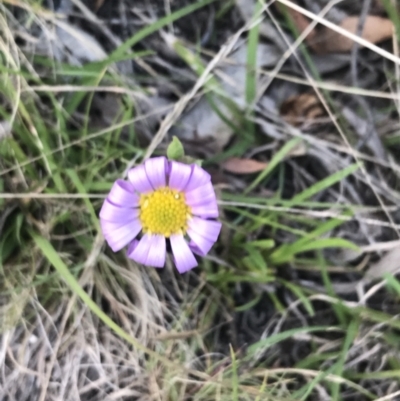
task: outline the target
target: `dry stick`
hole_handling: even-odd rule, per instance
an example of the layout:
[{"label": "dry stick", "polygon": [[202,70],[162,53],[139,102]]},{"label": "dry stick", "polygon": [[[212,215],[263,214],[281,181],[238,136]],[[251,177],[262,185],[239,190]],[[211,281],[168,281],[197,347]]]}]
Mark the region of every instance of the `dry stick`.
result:
[{"label": "dry stick", "polygon": [[[316,86],[322,89],[358,95],[362,96],[400,101],[400,94],[368,89],[357,87],[347,86],[341,85],[332,80],[332,82],[315,82]],[[260,68],[258,71],[260,75],[271,76],[282,80],[299,84],[306,86],[312,86],[308,81],[297,76],[281,73],[275,73],[276,67],[272,70],[268,70]],[[292,46],[295,48],[298,47],[297,42],[304,39],[303,36],[307,36],[310,32],[310,26],[315,27],[317,23],[315,21],[310,23],[297,39]],[[340,2],[344,0],[332,0],[320,13],[320,15],[324,15],[325,11],[332,8],[337,2]],[[215,57],[215,52],[201,48],[200,52],[208,56]],[[228,65],[237,65],[237,61],[228,58],[223,61]],[[286,53],[291,51],[288,49],[282,57],[286,57]],[[107,91],[109,87],[104,86],[104,91]],[[398,56],[398,51],[394,53]],[[114,87],[110,87],[112,92],[113,88]]]},{"label": "dry stick", "polygon": [[[393,228],[393,224],[374,219],[357,217],[341,215],[339,211],[336,212],[332,211],[322,211],[308,210],[295,208],[275,206],[253,205],[245,203],[238,202],[234,202],[218,201],[218,204],[224,206],[240,207],[244,207],[253,209],[273,211],[277,212],[297,214],[309,217],[310,216],[323,219],[326,218],[333,218],[344,221],[352,221],[356,219],[360,222],[371,225],[385,227],[389,227]],[[399,208],[393,207],[391,209],[393,212]],[[395,225],[394,228],[400,229],[400,225]],[[378,212],[382,210],[379,208],[376,211]]]},{"label": "dry stick", "polygon": [[[67,85],[33,85],[22,90],[24,92],[52,92],[56,93],[67,92],[105,92],[121,94],[128,94],[134,96],[139,96],[143,97],[143,94],[136,90],[130,89],[125,87],[113,86],[85,86],[71,85],[65,84]],[[374,96],[373,94],[370,96]]]},{"label": "dry stick", "polygon": [[[49,364],[47,365],[47,369],[45,380],[42,384],[42,388],[40,396],[39,401],[44,401],[47,395],[47,391],[50,381],[52,372],[58,356],[58,352],[62,344],[62,337],[65,331],[67,322],[71,313],[73,307],[77,299],[77,295],[73,294],[71,299],[68,304],[61,323],[60,329],[58,335],[52,354]],[[84,270],[79,280],[82,288],[87,283],[88,277],[90,270],[94,265],[101,250],[104,240],[102,235],[99,232],[94,242],[93,247],[85,262],[84,266]]]},{"label": "dry stick", "polygon": [[77,298],[77,294],[73,294],[71,299],[68,304],[61,323],[60,328],[56,342],[52,353],[51,358],[47,366],[47,370],[45,378],[44,383],[42,383],[41,391],[39,401],[45,401],[47,395],[47,391],[50,381],[52,372],[58,356],[58,352],[62,342],[62,336],[66,327],[67,322]]},{"label": "dry stick", "polygon": [[[265,83],[261,82],[260,87],[254,100],[252,106],[253,109],[256,103],[258,102],[274,79],[276,77],[286,61],[296,50],[303,42],[308,35],[312,32],[318,23],[317,21],[312,21],[307,27],[299,36],[293,44],[288,48],[272,71],[268,74],[269,76]],[[338,3],[343,0],[332,0],[322,9],[319,16],[323,17]]]},{"label": "dry stick", "polygon": [[[296,53],[293,53],[297,61],[303,70],[304,74],[311,84],[317,96],[321,103],[324,107],[345,144],[351,151],[351,155],[355,160],[361,171],[364,176],[367,183],[371,189],[379,203],[382,209],[386,215],[390,223],[390,227],[394,230],[400,239],[400,232],[399,228],[395,223],[381,197],[372,183],[370,178],[365,168],[357,156],[357,152],[350,144],[347,138],[332,112],[324,97],[318,88],[315,86],[314,81],[308,72],[303,63]],[[281,30],[280,26],[277,23],[273,15],[266,9],[270,17],[277,27],[280,32]],[[286,36],[282,32],[282,36],[290,49],[292,47],[291,43],[287,40]],[[277,0],[283,3],[286,3],[286,0]],[[313,14],[312,15],[317,18],[319,21],[320,17]],[[355,35],[352,35],[357,38],[359,38]]]},{"label": "dry stick", "polygon": [[[324,219],[325,218],[334,218],[345,221],[353,221],[356,217],[342,215],[338,212],[326,210],[322,211],[300,209],[296,208],[276,206],[251,204],[243,202],[220,201],[217,203],[222,206],[240,207],[261,210],[265,210],[279,212],[296,214]],[[0,199],[22,199],[26,200],[31,199],[38,199],[47,200],[62,199],[66,200],[75,199],[104,199],[108,195],[100,194],[70,194],[72,193],[56,194],[30,193],[19,193],[15,194],[11,193],[0,193]],[[374,219],[357,217],[357,220],[366,224],[384,227],[393,227],[392,223],[389,223]],[[381,211],[381,208],[365,207],[359,212],[377,212]],[[396,211],[398,208],[394,206],[392,207],[387,207],[387,211]],[[400,225],[394,225],[395,229],[400,229]],[[348,207],[348,205],[340,205],[344,208]],[[393,246],[387,246],[391,248]]]},{"label": "dry stick", "polygon": [[[143,94],[136,90],[118,86],[89,86],[67,85],[34,85],[22,89],[22,92],[79,92],[83,91],[106,92],[121,94],[129,94],[135,96],[140,96]],[[388,93],[380,91],[348,86],[344,86],[333,82],[316,82],[315,84],[318,88],[331,91],[335,91],[345,93],[362,96],[394,100],[400,103],[400,94],[392,93]],[[279,63],[275,68],[271,71],[261,69],[259,74],[268,76],[272,79],[276,78],[287,81],[300,84],[307,86],[311,86],[308,80],[282,73],[277,73]],[[293,45],[293,49],[298,47],[297,42],[304,36],[304,33],[308,33],[308,28],[306,29]],[[263,86],[259,91],[260,94],[264,92]],[[286,53],[282,56],[287,60]],[[226,60],[227,64],[231,61]],[[289,55],[293,54],[288,51]]]},{"label": "dry stick", "polygon": [[[322,147],[326,147],[334,150],[339,153],[352,154],[350,155],[356,154],[359,159],[372,162],[381,166],[389,168],[396,172],[400,174],[400,166],[397,166],[383,160],[378,159],[374,156],[367,155],[360,152],[354,149],[352,153],[348,148],[338,144],[332,143],[322,139],[319,139],[314,136],[306,134],[301,135],[297,134],[297,136],[302,136],[300,137],[305,138],[308,143],[318,145]],[[295,130],[296,133],[299,130]]]},{"label": "dry stick", "polygon": [[139,116],[126,121],[121,122],[94,133],[86,136],[87,137],[80,138],[69,143],[61,146],[55,149],[48,152],[44,152],[39,156],[30,159],[24,162],[20,163],[13,167],[0,171],[0,177],[8,173],[30,164],[34,163],[36,161],[40,160],[46,156],[52,155],[62,151],[73,146],[78,145],[84,142],[101,136],[109,133],[113,130],[122,128],[126,126],[145,119],[152,116],[168,110],[172,107],[168,105],[168,106],[161,107],[153,111]]},{"label": "dry stick", "polygon": [[[7,66],[11,65],[13,69],[19,71],[21,66],[20,63],[18,48],[15,42],[14,37],[8,28],[5,18],[0,13],[0,25],[5,27],[2,29],[6,32],[5,39],[7,40],[7,44],[1,38],[0,43],[0,50],[3,50],[7,60]],[[12,128],[13,124],[20,106],[21,91],[22,83],[22,77],[20,74],[16,74],[15,93],[13,92],[14,88],[12,88],[10,97],[14,97],[11,115],[9,119],[9,123]],[[28,127],[30,133],[35,137],[35,142],[43,155],[43,144],[34,126],[30,125]],[[18,164],[16,169],[20,178],[21,183],[27,188],[29,188],[24,175]],[[44,157],[44,163],[48,172],[51,173],[51,169],[48,161],[46,157]],[[9,85],[13,86],[13,81],[10,79]],[[8,51],[7,45],[9,45],[12,50]],[[23,82],[26,86],[27,84],[25,80]]]},{"label": "dry stick", "polygon": [[[355,126],[355,132],[359,135],[358,143],[354,145],[355,150],[361,149],[365,144],[378,159],[387,161],[388,157],[384,147],[376,129],[373,115],[370,106],[364,97],[355,95],[354,98],[356,102],[365,112],[367,123],[366,127],[360,131]],[[357,87],[359,86],[358,65],[359,44],[357,42],[353,42],[351,52],[350,71],[352,86]],[[372,0],[364,0],[356,29],[356,35],[361,37],[365,24],[371,5]],[[363,234],[370,244],[373,244],[375,241],[369,234],[364,225],[360,225],[360,229]]]},{"label": "dry stick", "polygon": [[[294,213],[299,213],[322,218],[329,217],[339,217],[338,212],[326,210],[319,211],[315,210],[308,210],[300,208],[293,208],[291,207],[255,204],[243,202],[217,200],[219,205],[263,210],[267,210]],[[53,194],[49,193],[41,193],[29,192],[27,193],[0,193],[0,199],[42,199],[46,200],[59,199],[103,199],[108,196],[105,194],[99,194],[89,193],[85,194],[75,193],[57,193]],[[381,207],[373,207],[353,205],[338,204],[336,209],[341,209],[353,207],[361,212],[372,213],[381,211]],[[394,211],[398,210],[398,206],[391,206],[386,208],[389,211]],[[386,225],[387,224],[378,220],[367,219],[372,222]],[[351,220],[353,216],[341,216],[346,220]]]},{"label": "dry stick", "polygon": [[279,2],[295,10],[313,20],[323,25],[344,36],[358,43],[363,46],[372,50],[383,57],[394,62],[396,64],[400,64],[400,58],[387,51],[384,50],[368,41],[363,38],[356,35],[315,14],[306,10],[290,1],[286,0],[276,0]]},{"label": "dry stick", "polygon": [[[371,110],[369,105],[363,97],[355,95],[355,100],[365,111],[368,123],[364,138],[360,138],[355,148],[358,149],[371,140],[373,140],[373,147],[371,143],[368,146],[374,155],[380,159],[387,160],[387,155],[377,132],[375,126]],[[359,45],[357,42],[353,42],[351,53],[351,76],[352,84],[355,88],[359,86],[357,63],[357,58],[359,51]],[[371,0],[364,0],[359,20],[357,26],[357,36],[361,36],[371,5]]]},{"label": "dry stick", "polygon": [[228,55],[232,50],[238,39],[245,30],[243,27],[239,32],[237,32],[227,45],[222,46],[220,50],[214,58],[210,62],[205,69],[190,92],[182,97],[175,105],[173,109],[163,120],[157,133],[150,144],[146,152],[144,159],[149,158],[157,147],[162,141],[168,131],[182,113],[188,104],[209,78],[210,78],[211,72],[220,61],[222,59],[228,56]]},{"label": "dry stick", "polygon": [[394,241],[389,241],[376,243],[369,245],[360,247],[360,248],[363,253],[372,252],[376,252],[387,251],[391,250],[395,248],[399,248],[400,246],[400,240],[392,240]]},{"label": "dry stick", "polygon": [[[10,27],[11,25],[20,26],[19,32],[26,30],[26,26],[22,23],[14,16],[9,8],[7,8],[0,2],[0,12],[5,18],[7,24],[4,29],[5,30],[11,31]],[[37,78],[39,81],[40,76],[37,72],[32,64],[32,60],[28,58],[31,56],[25,54],[20,47],[16,46],[20,63],[22,62],[26,69],[32,77]],[[40,28],[44,29],[44,24],[42,20],[36,16],[32,9],[26,8],[26,10],[30,12],[30,17],[32,17],[32,22],[35,22]],[[27,3],[25,2],[18,5],[18,7],[22,8]],[[16,36],[12,31],[10,37],[15,38]],[[31,37],[28,33],[29,41]],[[36,14],[40,15],[40,11]],[[19,28],[15,28],[16,30]]]},{"label": "dry stick", "polygon": [[395,399],[395,397],[400,396],[400,391],[397,391],[397,392],[390,394],[384,396],[380,398],[375,400],[376,401],[389,401]]},{"label": "dry stick", "polygon": [[[351,86],[345,86],[332,82],[315,82],[316,87],[326,90],[339,92],[356,95],[376,98],[380,98],[393,100],[399,102],[399,114],[400,112],[400,94],[394,93],[388,93],[380,91],[367,89]],[[261,69],[260,74],[290,82],[300,84],[306,86],[312,86],[307,80],[294,76],[282,73],[275,73],[276,67],[271,71]],[[293,47],[297,47],[296,45],[297,41],[293,45]],[[108,87],[104,87],[106,92]],[[399,77],[399,83],[400,81],[400,75]]]},{"label": "dry stick", "polygon": [[120,46],[122,42],[108,27],[108,26],[101,21],[82,1],[78,0],[71,0],[74,5],[78,7],[84,17],[97,26],[108,39],[116,46]]},{"label": "dry stick", "polygon": [[[260,20],[250,21],[242,28],[229,40],[227,44],[222,46],[220,50],[216,55],[209,63],[190,92],[182,97],[175,105],[173,110],[164,118],[157,133],[150,144],[146,152],[144,159],[149,158],[160,143],[161,143],[168,131],[180,116],[190,101],[196,94],[211,76],[211,72],[223,58],[228,57],[236,43],[244,31],[250,30],[254,23],[260,23]],[[260,16],[263,11],[267,10],[270,4],[270,3],[261,9]],[[173,46],[173,42],[169,44]]]},{"label": "dry stick", "polygon": [[29,193],[0,193],[0,199],[25,199],[23,200],[32,199],[88,199],[86,198],[95,199],[104,199],[108,195],[102,194],[75,194],[77,193],[52,194],[28,192]]}]

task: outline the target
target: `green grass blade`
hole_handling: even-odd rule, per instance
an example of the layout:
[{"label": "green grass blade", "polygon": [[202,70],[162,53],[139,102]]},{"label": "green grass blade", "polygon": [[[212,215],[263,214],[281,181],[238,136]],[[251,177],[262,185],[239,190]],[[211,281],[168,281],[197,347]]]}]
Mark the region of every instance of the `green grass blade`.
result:
[{"label": "green grass blade", "polygon": [[238,396],[239,392],[239,381],[238,376],[236,356],[234,351],[232,347],[232,345],[230,345],[230,351],[232,363],[231,368],[232,366],[232,399],[233,401],[237,401],[239,400]]},{"label": "green grass blade", "polygon": [[259,341],[252,345],[248,349],[248,356],[251,358],[256,353],[282,341],[286,340],[292,337],[297,334],[302,333],[310,333],[320,331],[325,332],[330,326],[313,326],[311,327],[302,327],[288,330],[271,336],[265,339]]},{"label": "green grass blade", "polygon": [[[357,319],[353,319],[348,326],[346,336],[343,345],[341,354],[339,358],[334,367],[333,372],[336,376],[342,377],[343,373],[344,366],[347,356],[349,350],[351,345],[358,334],[359,328],[359,323]],[[332,385],[331,401],[340,401],[340,395],[339,395],[341,384],[336,382],[335,381]]]},{"label": "green grass blade", "polygon": [[123,58],[124,53],[132,48],[136,44],[148,36],[175,21],[215,1],[216,0],[202,0],[195,3],[182,8],[158,20],[142,29],[125,42],[112,52],[108,60],[113,63],[115,59]]},{"label": "green grass blade", "polygon": [[254,23],[253,27],[249,31],[248,35],[247,52],[247,61],[246,65],[247,71],[246,76],[245,89],[246,101],[248,105],[251,105],[254,100],[256,96],[257,90],[257,51],[259,40],[259,34],[261,22],[260,16],[263,8],[263,5],[261,1],[257,1],[254,8],[254,14],[253,19]]},{"label": "green grass blade", "polygon": [[[67,174],[78,191],[78,193],[85,195],[87,194],[85,187],[75,171],[74,170],[68,169],[66,172]],[[92,204],[89,198],[83,198],[83,200],[91,217],[93,225],[94,225],[99,232],[100,228],[100,227],[98,219]]]},{"label": "green grass blade", "polygon": [[301,250],[301,252],[305,252],[307,251],[324,249],[329,248],[344,248],[351,249],[356,251],[360,249],[356,245],[349,241],[341,238],[327,238],[325,239],[321,239],[313,241],[310,243],[304,246]]},{"label": "green grass blade", "polygon": [[[328,295],[329,295],[333,298],[337,298],[336,294],[333,287],[330,276],[327,269],[327,264],[325,259],[321,251],[317,252],[317,258],[319,263],[322,280],[326,289]],[[337,303],[332,305],[333,310],[336,314],[337,318],[343,327],[346,325],[346,313],[347,309],[343,305],[340,298]]]},{"label": "green grass blade", "polygon": [[246,69],[245,92],[245,98],[248,110],[248,120],[246,120],[246,131],[248,139],[246,140],[250,143],[254,142],[255,132],[255,125],[253,121],[254,111],[251,106],[256,97],[257,91],[257,51],[259,40],[259,34],[261,22],[260,16],[262,12],[263,6],[262,2],[260,0],[256,2],[254,9],[253,25],[249,31],[248,35]]},{"label": "green grass blade", "polygon": [[281,280],[282,283],[298,297],[301,301],[304,307],[307,311],[310,316],[314,316],[315,312],[311,302],[310,301],[304,293],[301,287],[297,286],[297,285],[284,280]]},{"label": "green grass blade", "polygon": [[388,286],[392,288],[397,294],[399,297],[400,295],[400,283],[393,275],[386,273],[382,275],[384,276],[383,277],[386,281]]},{"label": "green grass blade", "polygon": [[349,175],[355,172],[359,167],[357,164],[352,164],[344,169],[335,173],[313,185],[294,197],[291,201],[293,204],[301,202],[308,199],[314,195],[344,179]]},{"label": "green grass blade", "polygon": [[279,163],[283,161],[290,151],[301,142],[301,138],[293,138],[284,145],[275,155],[268,165],[258,176],[249,186],[245,191],[245,195],[252,191],[255,187],[271,173]]}]

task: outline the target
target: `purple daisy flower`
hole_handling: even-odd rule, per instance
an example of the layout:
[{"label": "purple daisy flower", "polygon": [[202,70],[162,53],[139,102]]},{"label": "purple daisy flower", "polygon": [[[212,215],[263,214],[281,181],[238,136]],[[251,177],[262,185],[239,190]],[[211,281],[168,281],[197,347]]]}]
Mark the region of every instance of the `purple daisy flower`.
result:
[{"label": "purple daisy flower", "polygon": [[143,164],[128,171],[128,181],[120,179],[115,182],[100,211],[100,222],[105,239],[114,252],[119,251],[128,244],[128,257],[139,263],[159,268],[164,267],[166,256],[166,239],[169,239],[176,266],[179,272],[183,273],[198,265],[193,253],[203,256],[207,254],[217,239],[221,228],[221,223],[212,219],[219,217],[217,203],[210,175],[196,164],[190,165],[168,160],[164,157],[157,157],[148,160]]}]

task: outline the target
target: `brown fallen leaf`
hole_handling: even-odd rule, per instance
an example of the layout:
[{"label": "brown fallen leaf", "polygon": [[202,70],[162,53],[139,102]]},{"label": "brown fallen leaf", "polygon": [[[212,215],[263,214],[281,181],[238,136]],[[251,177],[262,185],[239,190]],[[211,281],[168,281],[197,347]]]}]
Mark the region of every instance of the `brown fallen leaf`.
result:
[{"label": "brown fallen leaf", "polygon": [[[318,25],[306,38],[305,41],[317,54],[323,54],[339,52],[350,52],[353,46],[353,40],[337,32],[333,31],[327,27]],[[392,37],[394,30],[394,26],[391,20],[383,17],[372,15],[368,15],[364,23],[363,30],[360,36],[371,43],[375,44]],[[287,7],[283,6],[291,17],[299,32],[301,33],[310,25],[310,20],[302,14],[297,11]],[[356,35],[359,21],[359,16],[350,16],[343,19],[339,25],[342,28]]]},{"label": "brown fallen leaf", "polygon": [[[392,37],[394,31],[394,27],[392,21],[386,18],[369,15],[366,19],[361,36],[363,38],[371,43],[378,43]],[[323,40],[318,48],[320,53],[347,52],[351,50],[354,42],[351,39],[344,36],[325,27],[323,35]],[[359,17],[347,17],[341,22],[340,26],[350,32],[356,35],[359,21]]]},{"label": "brown fallen leaf", "polygon": [[291,96],[283,102],[280,108],[280,113],[287,122],[295,126],[299,126],[307,120],[311,121],[316,119],[325,115],[325,111],[321,103],[315,94],[311,93],[303,93],[303,94]]},{"label": "brown fallen leaf", "polygon": [[267,167],[268,163],[250,159],[233,157],[228,159],[222,163],[222,168],[227,171],[231,173],[240,174],[250,174],[259,172],[263,170]]}]

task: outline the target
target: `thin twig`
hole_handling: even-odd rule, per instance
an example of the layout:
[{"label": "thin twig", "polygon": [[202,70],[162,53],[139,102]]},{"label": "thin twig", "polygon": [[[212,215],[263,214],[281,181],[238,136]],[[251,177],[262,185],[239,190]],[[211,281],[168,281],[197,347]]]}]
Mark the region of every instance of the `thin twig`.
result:
[{"label": "thin twig", "polygon": [[312,13],[288,0],[276,0],[279,2],[295,10],[311,19],[316,21],[321,24],[346,37],[356,42],[365,47],[370,49],[383,57],[388,59],[395,63],[400,65],[400,58],[387,51],[356,35],[313,13]]}]

